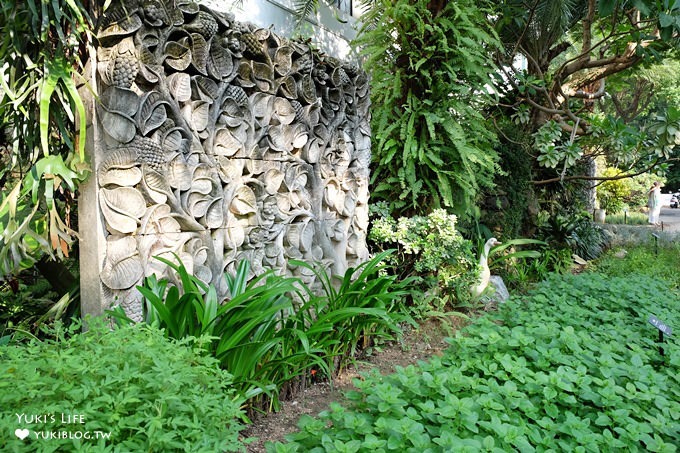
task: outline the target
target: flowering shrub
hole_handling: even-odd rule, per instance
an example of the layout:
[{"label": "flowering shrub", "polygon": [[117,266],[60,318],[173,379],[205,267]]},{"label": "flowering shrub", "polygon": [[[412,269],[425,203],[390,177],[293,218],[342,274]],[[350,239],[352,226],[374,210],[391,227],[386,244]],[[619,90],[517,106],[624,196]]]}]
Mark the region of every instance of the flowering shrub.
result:
[{"label": "flowering shrub", "polygon": [[[430,293],[433,289],[439,297],[437,309],[442,309],[445,304],[457,301],[457,303],[466,302],[469,295],[468,288],[477,280],[477,270],[471,242],[463,238],[456,229],[457,217],[441,209],[437,209],[427,216],[402,217],[397,220],[386,216],[374,220],[369,237],[380,248],[396,248],[397,252],[392,259],[392,263],[402,277],[415,276],[420,283],[417,288],[420,293]],[[416,306],[423,301],[415,300]],[[420,308],[426,310],[425,306]]]}]

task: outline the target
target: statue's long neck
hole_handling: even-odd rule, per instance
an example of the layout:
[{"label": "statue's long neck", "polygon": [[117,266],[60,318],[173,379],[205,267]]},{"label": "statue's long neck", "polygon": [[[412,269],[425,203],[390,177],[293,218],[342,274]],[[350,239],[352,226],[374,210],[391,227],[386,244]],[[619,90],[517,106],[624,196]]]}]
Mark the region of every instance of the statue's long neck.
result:
[{"label": "statue's long neck", "polygon": [[486,245],[484,248],[482,255],[480,256],[480,260],[479,262],[480,266],[484,268],[488,268],[488,257],[490,250],[490,246]]}]

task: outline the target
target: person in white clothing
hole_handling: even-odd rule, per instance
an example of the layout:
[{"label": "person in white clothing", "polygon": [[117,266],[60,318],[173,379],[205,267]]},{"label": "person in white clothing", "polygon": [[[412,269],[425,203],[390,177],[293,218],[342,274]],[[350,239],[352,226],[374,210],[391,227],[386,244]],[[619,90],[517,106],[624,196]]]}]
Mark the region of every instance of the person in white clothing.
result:
[{"label": "person in white clothing", "polygon": [[648,192],[648,196],[649,218],[648,223],[652,225],[660,225],[659,221],[659,217],[661,208],[661,185],[659,181],[655,181],[653,185]]}]

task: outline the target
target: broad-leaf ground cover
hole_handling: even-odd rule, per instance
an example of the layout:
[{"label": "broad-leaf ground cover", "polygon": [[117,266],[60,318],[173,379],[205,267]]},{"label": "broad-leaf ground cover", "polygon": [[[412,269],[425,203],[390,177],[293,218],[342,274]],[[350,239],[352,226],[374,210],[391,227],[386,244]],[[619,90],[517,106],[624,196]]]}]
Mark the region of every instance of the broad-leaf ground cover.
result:
[{"label": "broad-leaf ground cover", "polygon": [[527,296],[509,301],[498,313],[481,319],[452,339],[450,350],[426,363],[401,369],[391,376],[372,375],[357,383],[358,391],[349,393],[353,408],[334,405],[318,419],[304,417],[300,422],[301,431],[290,436],[288,444],[268,445],[269,451],[398,451],[403,452],[468,451],[472,452],[541,451],[676,451],[680,441],[680,349],[676,338],[667,339],[660,355],[657,329],[647,322],[651,314],[673,326],[680,325],[679,297],[665,284],[649,277],[610,277],[600,274],[551,276]]}]

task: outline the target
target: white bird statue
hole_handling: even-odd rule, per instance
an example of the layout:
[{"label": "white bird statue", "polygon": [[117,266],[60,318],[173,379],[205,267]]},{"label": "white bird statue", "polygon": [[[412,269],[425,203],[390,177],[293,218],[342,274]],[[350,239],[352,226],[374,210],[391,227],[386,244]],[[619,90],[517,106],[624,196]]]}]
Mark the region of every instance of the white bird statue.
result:
[{"label": "white bird statue", "polygon": [[476,298],[480,298],[490,281],[491,273],[488,264],[488,257],[491,247],[503,244],[495,238],[490,238],[485,244],[479,261],[479,265],[481,269],[478,284],[470,288],[471,294]]}]

